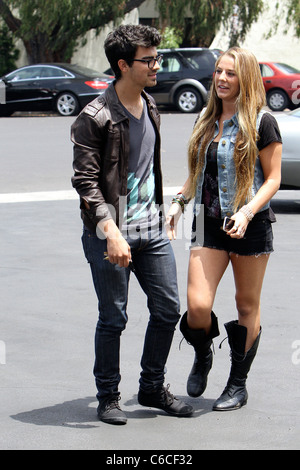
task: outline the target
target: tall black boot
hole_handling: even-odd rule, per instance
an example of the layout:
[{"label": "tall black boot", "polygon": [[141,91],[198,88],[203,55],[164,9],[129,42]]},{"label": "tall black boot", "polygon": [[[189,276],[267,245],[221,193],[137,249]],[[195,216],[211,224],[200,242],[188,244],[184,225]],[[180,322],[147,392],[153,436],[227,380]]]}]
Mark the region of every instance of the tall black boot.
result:
[{"label": "tall black boot", "polygon": [[247,404],[248,394],[246,387],[246,381],[248,373],[250,369],[258,348],[261,333],[261,329],[252,347],[245,353],[245,349],[247,334],[247,328],[241,325],[238,325],[238,321],[231,321],[231,322],[224,324],[228,334],[228,340],[231,351],[231,368],[229,378],[226,386],[222,394],[215,402],[213,406],[213,411],[228,411],[238,409]]},{"label": "tall black boot", "polygon": [[211,312],[212,325],[209,334],[207,335],[204,329],[192,329],[188,327],[187,320],[187,313],[183,314],[180,324],[180,329],[186,341],[194,347],[195,351],[195,357],[193,365],[187,381],[187,392],[189,396],[198,397],[203,394],[206,388],[208,374],[212,366],[213,358],[211,347],[213,338],[219,335],[218,322],[217,318],[213,312]]}]

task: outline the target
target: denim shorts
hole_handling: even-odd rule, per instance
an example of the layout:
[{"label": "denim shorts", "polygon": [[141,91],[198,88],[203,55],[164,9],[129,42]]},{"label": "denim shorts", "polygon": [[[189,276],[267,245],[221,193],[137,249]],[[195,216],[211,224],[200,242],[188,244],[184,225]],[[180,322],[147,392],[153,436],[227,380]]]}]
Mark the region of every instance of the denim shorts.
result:
[{"label": "denim shorts", "polygon": [[203,217],[199,218],[195,216],[193,222],[192,231],[191,248],[204,247],[228,251],[226,252],[246,256],[258,256],[262,254],[268,254],[273,252],[273,238],[272,221],[267,214],[268,210],[263,212],[258,213],[248,225],[247,229],[243,238],[239,239],[232,238],[222,230],[223,220],[204,216],[204,224]]}]

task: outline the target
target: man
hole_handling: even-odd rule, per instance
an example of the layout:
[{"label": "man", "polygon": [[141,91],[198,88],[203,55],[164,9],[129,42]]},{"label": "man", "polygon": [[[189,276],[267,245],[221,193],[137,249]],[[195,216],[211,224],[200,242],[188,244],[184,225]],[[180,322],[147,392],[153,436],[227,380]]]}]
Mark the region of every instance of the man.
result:
[{"label": "man", "polygon": [[94,372],[99,403],[97,411],[99,419],[109,424],[124,424],[128,421],[118,403],[120,396],[118,388],[120,380],[119,354],[121,333],[125,328],[127,320],[127,299],[130,273],[133,269],[136,276],[147,297],[150,316],[145,338],[141,364],[140,386],[137,400],[141,405],[159,408],[172,415],[179,416],[188,416],[192,414],[192,407],[175,398],[164,385],[164,370],[179,315],[179,304],[174,254],[169,241],[163,230],[161,206],[163,202],[160,163],[160,141],[159,128],[160,120],[154,101],[143,89],[156,85],[156,75],[161,59],[157,54],[156,46],[160,43],[160,35],[154,28],[140,25],[125,25],[118,28],[108,35],[104,45],[106,54],[116,78],[104,94],[88,105],[78,117],[72,127],[72,140],[74,144],[74,174],[72,182],[80,196],[82,218],[84,223],[83,240],[84,251],[91,268],[94,285],[98,297],[99,315],[95,337],[95,359]]}]

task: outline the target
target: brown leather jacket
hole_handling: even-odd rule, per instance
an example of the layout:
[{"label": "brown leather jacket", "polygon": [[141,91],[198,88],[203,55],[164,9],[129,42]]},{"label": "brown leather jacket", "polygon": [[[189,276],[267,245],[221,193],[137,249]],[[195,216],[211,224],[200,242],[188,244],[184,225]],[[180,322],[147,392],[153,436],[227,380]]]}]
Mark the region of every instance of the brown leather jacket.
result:
[{"label": "brown leather jacket", "polygon": [[[125,200],[127,188],[129,145],[129,122],[127,117],[119,103],[113,82],[103,95],[90,103],[84,108],[71,127],[71,139],[74,144],[74,158],[73,162],[74,174],[72,178],[72,184],[79,194],[80,202],[81,216],[86,227],[94,232],[99,221],[112,218],[119,227],[122,223],[124,208],[120,202]],[[153,123],[156,134],[156,141],[154,153],[154,165],[156,196],[156,205],[163,206],[162,179],[160,157],[160,118],[153,98],[143,91],[142,95],[146,101],[150,117]]]}]

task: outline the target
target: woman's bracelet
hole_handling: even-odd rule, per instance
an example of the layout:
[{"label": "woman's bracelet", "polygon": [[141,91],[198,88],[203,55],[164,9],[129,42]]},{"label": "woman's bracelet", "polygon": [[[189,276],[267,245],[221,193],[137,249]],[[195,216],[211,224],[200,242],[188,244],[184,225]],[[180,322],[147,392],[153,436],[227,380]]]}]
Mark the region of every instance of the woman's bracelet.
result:
[{"label": "woman's bracelet", "polygon": [[239,211],[243,213],[249,222],[253,219],[254,215],[251,209],[248,205],[244,205]]},{"label": "woman's bracelet", "polygon": [[172,200],[172,203],[178,203],[181,207],[183,213],[184,211],[184,207],[186,203],[187,205],[189,201],[182,193],[178,193]]}]

